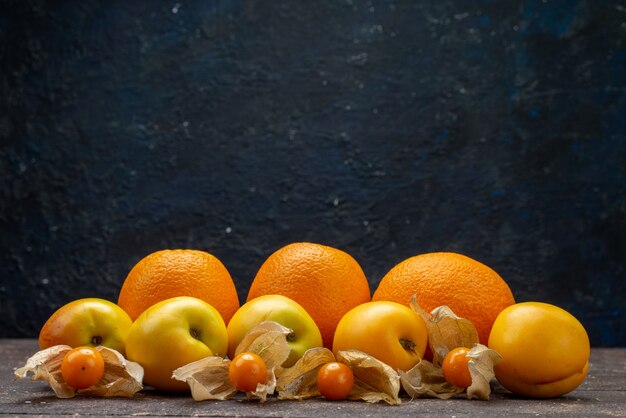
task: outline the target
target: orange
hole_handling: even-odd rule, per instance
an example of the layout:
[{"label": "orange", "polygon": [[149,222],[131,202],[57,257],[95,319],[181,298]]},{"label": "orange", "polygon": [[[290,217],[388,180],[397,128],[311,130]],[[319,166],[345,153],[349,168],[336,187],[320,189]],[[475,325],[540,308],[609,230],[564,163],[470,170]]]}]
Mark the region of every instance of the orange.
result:
[{"label": "orange", "polygon": [[213,306],[221,315],[226,324],[239,308],[239,302],[234,283],[226,267],[214,256],[207,252],[189,249],[159,250],[148,255],[137,263],[131,270],[125,280],[121,289],[118,301],[118,305],[126,311],[133,321],[145,310],[156,303],[171,298],[181,296],[189,296],[201,299]]},{"label": "orange", "polygon": [[439,252],[419,255],[404,260],[391,269],[382,279],[371,300],[388,300],[409,305],[412,295],[416,294],[419,305],[428,312],[441,305],[447,305],[459,316],[470,320],[477,330],[480,342],[487,345],[490,331],[497,316],[505,308],[515,303],[513,295],[507,283],[491,268],[471,258],[460,254],[447,252]]},{"label": "orange", "polygon": [[270,294],[279,294],[296,301],[306,310],[316,323],[321,333],[324,346],[328,348],[332,347],[334,333],[339,321],[344,314],[357,305],[370,301],[370,288],[364,273],[357,261],[350,255],[336,248],[308,242],[291,243],[279,249],[267,258],[258,271],[251,285],[247,299],[249,301],[259,296]]}]

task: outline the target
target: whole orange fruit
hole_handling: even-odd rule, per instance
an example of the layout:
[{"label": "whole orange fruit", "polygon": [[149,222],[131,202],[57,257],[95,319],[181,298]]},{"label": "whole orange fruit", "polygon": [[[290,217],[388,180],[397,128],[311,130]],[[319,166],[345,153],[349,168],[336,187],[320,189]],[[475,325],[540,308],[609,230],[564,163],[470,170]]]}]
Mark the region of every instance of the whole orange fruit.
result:
[{"label": "whole orange fruit", "polygon": [[213,306],[221,315],[226,324],[239,308],[239,301],[234,283],[226,267],[214,256],[207,252],[189,249],[159,250],[150,254],[141,260],[132,268],[124,282],[120,292],[118,303],[129,315],[133,321],[145,310],[158,302],[178,296],[189,296],[201,299]]},{"label": "whole orange fruit", "polygon": [[322,336],[324,347],[332,348],[334,332],[339,321],[344,314],[357,305],[370,301],[371,293],[365,274],[356,260],[348,254],[336,248],[308,242],[299,242],[290,244],[279,249],[267,258],[258,271],[251,285],[247,299],[249,301],[259,296],[270,294],[279,294],[296,301],[309,313],[316,323]]},{"label": "whole orange fruit", "polygon": [[447,305],[459,316],[470,320],[477,330],[480,342],[487,345],[490,331],[496,318],[501,311],[515,302],[512,292],[506,282],[491,268],[471,258],[460,254],[448,252],[438,252],[419,255],[404,260],[391,269],[382,279],[371,300],[388,300],[409,305],[411,297],[415,294],[419,305],[428,312],[441,305]]}]

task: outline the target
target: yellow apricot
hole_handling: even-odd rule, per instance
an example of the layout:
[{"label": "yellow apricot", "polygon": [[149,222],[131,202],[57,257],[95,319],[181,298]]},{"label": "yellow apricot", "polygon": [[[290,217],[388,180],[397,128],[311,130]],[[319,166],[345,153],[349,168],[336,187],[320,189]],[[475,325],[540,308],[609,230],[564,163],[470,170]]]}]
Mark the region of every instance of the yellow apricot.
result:
[{"label": "yellow apricot", "polygon": [[526,302],[513,305],[503,310],[495,320],[490,335],[488,345],[502,356],[502,360],[495,368],[496,377],[503,386],[512,392],[525,397],[542,398],[556,397],[572,391],[582,383],[587,375],[590,347],[588,336],[582,324],[571,314],[559,307],[549,304],[537,302]]}]

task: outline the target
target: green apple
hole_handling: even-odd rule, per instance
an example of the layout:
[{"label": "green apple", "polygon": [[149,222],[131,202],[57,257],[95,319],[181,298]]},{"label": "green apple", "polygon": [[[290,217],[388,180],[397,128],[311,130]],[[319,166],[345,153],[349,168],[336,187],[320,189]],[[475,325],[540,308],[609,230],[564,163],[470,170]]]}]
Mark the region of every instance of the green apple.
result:
[{"label": "green apple", "polygon": [[54,312],[44,325],[39,334],[39,345],[41,350],[57,345],[68,345],[72,347],[87,346],[105,346],[116,350],[123,354],[125,353],[125,340],[132,323],[132,321],[126,312],[119,306],[107,300],[96,298],[83,298],[68,303]]},{"label": "green apple", "polygon": [[220,314],[214,307],[202,300],[193,297],[181,296],[162,301],[145,310],[135,321],[129,331],[126,342],[127,358],[140,364],[144,369],[144,382],[159,390],[173,392],[189,391],[189,387],[186,383],[172,379],[172,374],[175,369],[190,363],[212,355],[225,356],[228,345],[228,337],[225,324]]},{"label": "green apple", "polygon": [[291,367],[310,348],[322,346],[322,338],[318,327],[313,319],[303,307],[293,300],[280,295],[264,295],[251,300],[240,307],[230,321],[227,328],[228,334],[228,356],[233,359],[237,347],[246,334],[258,324],[264,321],[274,321],[292,330],[286,339],[291,350],[290,355],[282,366]]}]

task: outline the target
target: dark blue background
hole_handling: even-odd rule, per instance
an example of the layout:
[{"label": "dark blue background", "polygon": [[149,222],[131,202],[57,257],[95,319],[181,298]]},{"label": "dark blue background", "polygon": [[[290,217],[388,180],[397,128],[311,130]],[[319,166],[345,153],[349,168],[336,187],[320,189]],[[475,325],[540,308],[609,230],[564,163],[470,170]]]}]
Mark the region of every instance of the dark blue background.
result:
[{"label": "dark blue background", "polygon": [[0,337],[33,337],[53,310],[74,298],[94,296],[115,300],[126,274],[139,259],[156,249],[182,247],[205,249],[220,258],[233,274],[242,302],[257,268],[270,253],[289,242],[308,240],[342,248],[361,262],[373,291],[383,274],[404,258],[429,251],[459,251],[490,265],[508,281],[518,301],[537,300],[558,304],[581,318],[595,346],[626,345],[626,23],[626,8],[621,1],[409,1],[324,0],[315,2],[231,0],[192,2],[30,1],[4,1],[1,14],[0,191]]}]

